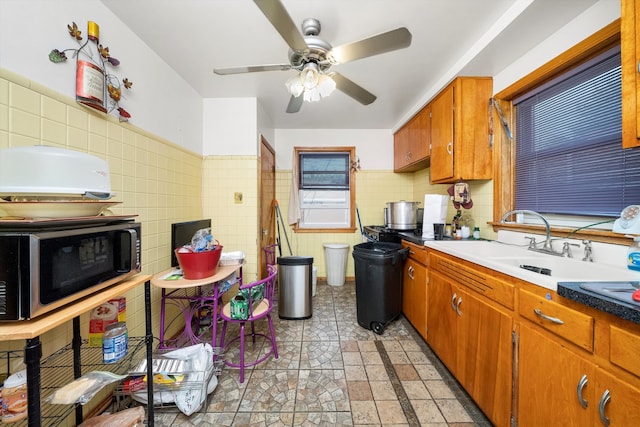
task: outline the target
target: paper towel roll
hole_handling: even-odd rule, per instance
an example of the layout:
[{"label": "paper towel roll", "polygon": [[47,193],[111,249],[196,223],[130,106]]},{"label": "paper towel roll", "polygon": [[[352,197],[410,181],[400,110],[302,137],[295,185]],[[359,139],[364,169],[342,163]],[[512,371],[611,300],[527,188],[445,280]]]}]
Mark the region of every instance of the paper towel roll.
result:
[{"label": "paper towel roll", "polygon": [[449,200],[449,196],[436,194],[425,194],[424,204],[422,238],[434,239],[433,223],[446,223],[447,204]]}]

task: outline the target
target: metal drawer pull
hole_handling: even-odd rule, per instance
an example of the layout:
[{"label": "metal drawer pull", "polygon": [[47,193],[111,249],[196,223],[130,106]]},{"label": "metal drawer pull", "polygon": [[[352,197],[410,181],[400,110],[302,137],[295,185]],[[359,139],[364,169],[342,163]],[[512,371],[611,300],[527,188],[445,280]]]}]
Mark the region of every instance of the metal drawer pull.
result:
[{"label": "metal drawer pull", "polygon": [[414,270],[413,266],[409,266],[408,269],[408,275],[411,280],[414,280]]},{"label": "metal drawer pull", "polygon": [[446,146],[447,154],[451,155],[452,154],[453,154],[452,148],[453,150],[453,146],[452,142],[448,142]]},{"label": "metal drawer pull", "polygon": [[454,311],[456,310],[455,301],[457,297],[457,295],[458,294],[454,293],[451,300],[451,306]]},{"label": "metal drawer pull", "polygon": [[560,325],[564,324],[564,320],[563,322],[561,319],[549,316],[542,313],[540,309],[534,309],[534,313],[540,317],[546,320],[548,320],[556,324],[560,324]]},{"label": "metal drawer pull", "polygon": [[608,427],[610,424],[610,420],[609,418],[605,416],[605,410],[606,406],[609,402],[611,399],[611,395],[609,390],[607,389],[602,395],[599,404],[599,411],[600,419],[602,423],[605,427]]},{"label": "metal drawer pull", "polygon": [[585,409],[587,408],[588,402],[584,399],[583,394],[583,390],[586,385],[587,385],[588,381],[587,375],[583,373],[583,375],[580,379],[577,386],[577,395],[580,405]]},{"label": "metal drawer pull", "polygon": [[459,297],[456,305],[455,310],[458,315],[458,316],[462,316],[462,313],[460,309],[460,306],[462,302],[462,299],[463,298]]}]

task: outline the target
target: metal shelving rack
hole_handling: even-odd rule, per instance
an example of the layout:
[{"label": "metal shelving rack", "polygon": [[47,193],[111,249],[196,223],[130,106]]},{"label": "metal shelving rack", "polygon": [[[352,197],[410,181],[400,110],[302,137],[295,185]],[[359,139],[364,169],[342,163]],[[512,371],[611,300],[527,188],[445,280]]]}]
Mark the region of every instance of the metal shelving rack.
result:
[{"label": "metal shelving rack", "polygon": [[[44,417],[53,417],[65,420],[75,408],[76,425],[82,424],[83,418],[82,405],[42,405],[42,396],[52,392],[48,387],[58,387],[48,385],[51,378],[56,376],[54,383],[60,380],[60,386],[82,375],[83,369],[96,364],[95,349],[99,354],[100,362],[102,357],[100,348],[96,349],[83,346],[80,330],[80,315],[98,306],[113,297],[123,294],[144,282],[145,320],[145,335],[142,339],[144,345],[148,362],[148,377],[152,376],[151,362],[153,351],[153,339],[151,317],[150,275],[138,275],[128,280],[112,286],[59,309],[52,313],[30,320],[0,324],[0,340],[25,340],[24,357],[27,375],[28,415],[26,423],[29,427],[39,427],[43,425]],[[71,344],[42,361],[42,347],[40,335],[69,321],[73,320],[73,338]],[[154,426],[154,405],[147,405],[147,426]],[[147,381],[147,394],[153,397],[153,381]],[[104,370],[108,365],[99,363],[100,369]],[[129,365],[125,363],[119,364],[127,369]],[[25,423],[21,421],[13,425],[19,426]],[[68,381],[62,379],[62,370]],[[46,421],[45,426],[53,425]],[[66,362],[56,363],[58,359]],[[60,379],[56,375],[61,375]]]},{"label": "metal shelving rack", "polygon": [[[60,425],[74,412],[75,405],[55,405],[46,403],[46,398],[59,388],[74,380],[74,361],[72,344],[69,344],[42,360],[40,365],[41,375],[41,387],[40,391],[41,409],[41,423],[46,426],[53,427]],[[144,356],[145,342],[144,337],[134,337],[129,339],[129,351],[126,357],[114,364],[103,364],[102,359],[102,347],[89,347],[87,340],[83,340],[80,350],[82,355],[82,369],[85,373],[97,370],[102,371],[109,371],[121,375],[127,374],[133,362]],[[27,426],[27,419],[12,424],[17,427]],[[21,357],[21,352],[11,350],[12,355],[6,357]],[[103,389],[109,392],[116,388],[116,383]]]}]

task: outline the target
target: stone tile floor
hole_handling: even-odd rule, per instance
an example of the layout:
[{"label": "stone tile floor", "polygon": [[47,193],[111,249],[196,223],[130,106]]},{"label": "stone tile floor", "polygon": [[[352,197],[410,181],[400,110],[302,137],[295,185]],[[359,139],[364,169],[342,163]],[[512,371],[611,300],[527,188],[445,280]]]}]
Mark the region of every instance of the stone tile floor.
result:
[{"label": "stone tile floor", "polygon": [[[319,279],[316,295],[313,299],[313,317],[307,320],[283,320],[278,318],[276,306],[273,317],[277,338],[279,359],[271,358],[245,373],[245,383],[239,384],[239,371],[225,366],[218,379],[218,386],[200,411],[187,418],[175,408],[156,408],[155,426],[435,426],[492,426],[403,316],[389,324],[381,336],[359,326],[357,322],[355,283],[347,281],[344,286],[334,287]],[[255,357],[261,353],[264,342],[260,341],[248,351]],[[224,357],[237,359],[237,349],[231,348]]]}]

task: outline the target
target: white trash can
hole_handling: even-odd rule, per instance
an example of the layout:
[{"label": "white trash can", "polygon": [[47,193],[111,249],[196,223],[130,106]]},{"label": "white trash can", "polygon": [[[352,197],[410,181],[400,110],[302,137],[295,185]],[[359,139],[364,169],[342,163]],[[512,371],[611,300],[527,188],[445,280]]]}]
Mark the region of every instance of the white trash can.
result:
[{"label": "white trash can", "polygon": [[349,248],[349,244],[333,243],[324,243],[325,253],[325,264],[326,268],[327,284],[333,286],[340,286],[344,285],[345,281],[348,256]]},{"label": "white trash can", "polygon": [[313,266],[312,271],[312,297],[316,295],[317,281],[317,267],[315,266]]}]

